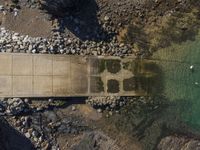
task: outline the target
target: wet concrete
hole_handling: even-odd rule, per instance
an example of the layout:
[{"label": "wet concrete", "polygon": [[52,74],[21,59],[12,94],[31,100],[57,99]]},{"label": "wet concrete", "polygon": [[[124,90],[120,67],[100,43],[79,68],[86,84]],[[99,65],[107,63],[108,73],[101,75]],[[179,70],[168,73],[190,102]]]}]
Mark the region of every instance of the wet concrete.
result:
[{"label": "wet concrete", "polygon": [[[28,54],[0,54],[0,97],[59,97],[82,96],[106,96],[110,95],[127,96],[131,96],[146,95],[146,88],[136,88],[135,86],[141,87],[143,83],[139,79],[140,77],[149,78],[151,77],[148,68],[144,67],[148,65],[144,65],[146,61],[141,62],[130,57],[122,59],[118,57],[104,56],[106,57],[96,57],[90,56],[84,57],[80,56],[58,55],[54,55]],[[128,80],[130,79],[136,76],[138,80]],[[117,85],[113,82],[110,81],[116,81]]]}]

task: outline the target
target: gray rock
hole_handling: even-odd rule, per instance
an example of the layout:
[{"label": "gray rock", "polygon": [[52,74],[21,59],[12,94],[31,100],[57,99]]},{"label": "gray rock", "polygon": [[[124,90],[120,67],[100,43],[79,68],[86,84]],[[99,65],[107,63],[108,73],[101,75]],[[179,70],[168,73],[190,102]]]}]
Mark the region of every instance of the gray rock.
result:
[{"label": "gray rock", "polygon": [[30,100],[27,98],[25,98],[24,101],[26,103],[30,103]]},{"label": "gray rock", "polygon": [[57,122],[58,118],[55,112],[51,111],[46,111],[45,110],[44,115],[46,118],[48,122],[55,122],[53,123]]},{"label": "gray rock", "polygon": [[72,111],[75,111],[76,109],[76,107],[74,106],[72,106]]},{"label": "gray rock", "polygon": [[38,107],[37,106],[36,111],[42,111],[44,109],[42,107]]},{"label": "gray rock", "polygon": [[32,135],[28,132],[24,134],[26,135],[25,136],[28,138],[32,137],[30,136]]},{"label": "gray rock", "polygon": [[51,103],[53,102],[53,99],[49,99],[48,102]]},{"label": "gray rock", "polygon": [[37,51],[38,50],[34,49],[33,48],[32,53],[36,53]]},{"label": "gray rock", "polygon": [[8,114],[15,115],[26,112],[30,111],[30,108],[29,107],[22,99],[18,98],[14,98],[12,99],[8,99],[7,102],[7,106],[6,110],[7,109],[6,111]]},{"label": "gray rock", "polygon": [[32,136],[37,138],[38,136],[39,138],[39,133],[37,131],[33,131],[32,134]]},{"label": "gray rock", "polygon": [[102,109],[97,109],[98,114],[99,113],[102,113]]},{"label": "gray rock", "polygon": [[109,21],[111,19],[106,15],[104,18],[105,21]]},{"label": "gray rock", "polygon": [[0,5],[0,11],[3,11],[4,10],[4,6],[2,5]]}]

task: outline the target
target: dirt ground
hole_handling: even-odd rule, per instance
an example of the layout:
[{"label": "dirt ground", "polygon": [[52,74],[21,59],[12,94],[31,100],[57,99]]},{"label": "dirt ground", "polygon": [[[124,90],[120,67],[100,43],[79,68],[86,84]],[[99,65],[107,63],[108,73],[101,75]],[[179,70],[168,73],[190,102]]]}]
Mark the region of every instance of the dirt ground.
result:
[{"label": "dirt ground", "polygon": [[2,12],[0,15],[1,28],[2,27],[4,27],[9,30],[34,37],[49,37],[51,34],[52,26],[52,22],[48,20],[47,15],[43,13],[36,9],[24,8],[23,8],[17,13],[20,13],[16,16],[14,16],[14,13],[8,13],[5,15],[4,16]]},{"label": "dirt ground", "polygon": [[[135,9],[136,5],[144,3],[147,0],[134,0],[136,1],[126,0],[122,1],[116,0],[99,0],[92,2],[91,6],[92,7],[88,6],[82,10],[84,11],[74,16],[78,18],[87,26],[79,28],[82,35],[76,35],[75,28],[76,30],[76,26],[77,25],[72,22],[66,24],[65,34],[74,37],[74,35],[79,37],[80,38],[86,34],[85,31],[88,30],[93,30],[97,27],[99,27],[100,29],[99,21],[104,21],[105,16],[106,16],[113,19],[110,25],[113,24],[113,26],[118,27],[129,24],[130,20],[130,17],[135,14],[134,13],[130,13]],[[22,5],[19,11],[17,16],[14,16],[14,13],[7,13],[6,15],[0,14],[0,19],[2,25],[1,26],[5,27],[9,30],[15,31],[24,34],[35,37],[39,36],[40,37],[48,37],[51,35],[52,25],[52,21],[48,20],[49,16],[40,10],[32,8],[28,8]],[[9,3],[10,0],[0,0],[0,5],[2,4]]]}]

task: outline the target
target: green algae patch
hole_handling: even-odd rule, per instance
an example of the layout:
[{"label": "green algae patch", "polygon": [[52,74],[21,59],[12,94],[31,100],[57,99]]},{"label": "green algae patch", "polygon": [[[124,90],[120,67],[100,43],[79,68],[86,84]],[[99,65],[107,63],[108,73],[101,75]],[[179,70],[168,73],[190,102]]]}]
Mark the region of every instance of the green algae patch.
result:
[{"label": "green algae patch", "polygon": [[125,62],[122,63],[123,67],[123,69],[127,70],[131,72],[135,75],[139,74],[140,72],[141,64],[141,60],[135,60],[131,61]]},{"label": "green algae patch", "polygon": [[107,92],[110,93],[118,93],[120,89],[119,88],[119,81],[112,79],[110,81],[109,79],[107,85],[108,89]]},{"label": "green algae patch", "polygon": [[134,91],[138,89],[137,80],[137,78],[136,77],[132,77],[128,79],[124,79],[123,82],[123,87],[124,91]]},{"label": "green algae patch", "polygon": [[104,92],[104,84],[101,78],[102,77],[91,77],[91,87],[90,91],[93,93],[99,93]]},{"label": "green algae patch", "polygon": [[99,61],[98,67],[99,69],[98,73],[100,73],[104,72],[104,71],[106,68],[106,61],[102,59],[100,60]]},{"label": "green algae patch", "polygon": [[118,73],[121,69],[121,61],[120,60],[108,59],[110,60],[106,60],[106,65],[107,71],[114,74]]},{"label": "green algae patch", "polygon": [[136,90],[143,91],[147,92],[149,95],[153,95],[157,94],[162,93],[163,87],[163,74],[162,70],[158,64],[151,60],[145,60],[140,59],[136,60],[125,62],[122,63],[124,69],[129,71],[132,72],[133,76],[129,78],[123,80],[123,90],[126,91],[132,91]]},{"label": "green algae patch", "polygon": [[91,59],[90,66],[91,64],[91,73],[94,75],[96,75],[104,72],[106,68],[106,61],[104,59],[100,59],[94,58],[95,59]]}]

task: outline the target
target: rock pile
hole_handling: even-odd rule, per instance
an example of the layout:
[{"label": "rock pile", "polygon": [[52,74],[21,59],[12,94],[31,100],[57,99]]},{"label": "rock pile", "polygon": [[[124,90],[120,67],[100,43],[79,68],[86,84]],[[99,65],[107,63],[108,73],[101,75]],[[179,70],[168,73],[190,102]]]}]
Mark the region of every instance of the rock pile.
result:
[{"label": "rock pile", "polygon": [[95,108],[99,108],[98,111],[98,112],[102,112],[102,109],[110,110],[112,110],[110,111],[115,110],[125,105],[126,103],[126,98],[121,97],[117,96],[110,96],[104,97],[106,96],[102,97],[104,96],[100,97],[88,97],[88,99],[86,101],[87,104],[89,104]]},{"label": "rock pile", "polygon": [[75,117],[69,117],[67,118],[63,118],[65,119],[61,120],[59,124],[57,122],[57,126],[58,134],[60,133],[61,134],[78,134],[82,132],[82,131],[86,131],[89,130],[87,126],[86,128],[84,121],[82,121],[79,119]]},{"label": "rock pile", "polygon": [[132,54],[132,48],[126,45],[120,45],[117,41],[109,43],[103,42],[85,41],[81,41],[77,39],[73,38],[64,38],[58,33],[60,32],[54,32],[54,36],[52,38],[48,39],[40,37],[30,37],[27,35],[21,35],[18,33],[6,30],[5,28],[1,28],[0,31],[0,52],[5,52],[26,53],[43,53],[58,54],[62,54],[83,55],[107,55],[122,56],[126,56]]},{"label": "rock pile", "polygon": [[84,131],[89,131],[89,129],[85,123],[85,122],[80,119],[75,117],[69,116],[62,118],[56,114],[56,111],[46,111],[43,113],[34,113],[33,115],[29,116],[24,116],[12,118],[11,122],[16,128],[16,129],[32,141],[38,150],[39,149],[49,149],[47,148],[58,150],[59,148],[58,143],[57,145],[56,137],[63,134],[68,135],[76,135],[80,134]]},{"label": "rock pile", "polygon": [[5,99],[0,99],[0,114],[3,115],[18,115],[23,113],[27,113],[31,111],[31,110],[28,104],[23,101],[22,99],[18,98],[9,98],[11,99],[3,100]]},{"label": "rock pile", "polygon": [[[57,145],[56,137],[62,134],[69,135],[76,135],[80,134],[85,131],[90,131],[89,127],[87,127],[87,123],[83,120],[76,116],[68,115],[62,115],[56,110],[57,106],[53,100],[45,101],[39,101],[35,102],[27,99],[13,98],[14,99],[0,99],[0,117],[3,116],[8,120],[10,124],[16,128],[16,130],[26,137],[31,140],[34,145],[37,149],[51,149],[58,150],[59,148],[58,143]],[[51,109],[48,107],[51,106]]]}]

